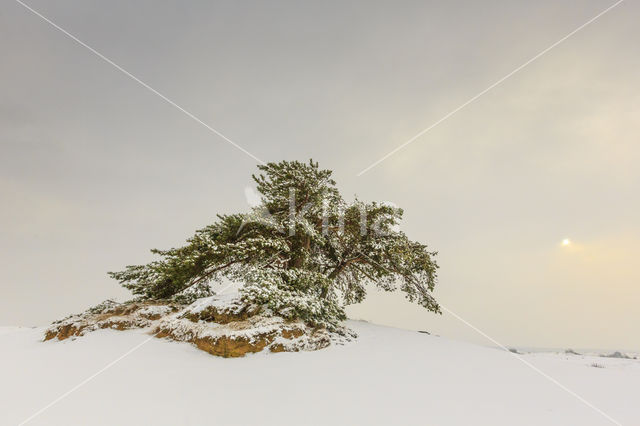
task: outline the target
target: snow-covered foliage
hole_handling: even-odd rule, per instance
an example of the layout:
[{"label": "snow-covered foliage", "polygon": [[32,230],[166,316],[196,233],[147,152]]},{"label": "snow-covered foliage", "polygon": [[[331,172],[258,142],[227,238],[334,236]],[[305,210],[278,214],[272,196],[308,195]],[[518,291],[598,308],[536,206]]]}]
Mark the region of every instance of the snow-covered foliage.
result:
[{"label": "snow-covered foliage", "polygon": [[283,162],[258,166],[262,174],[254,177],[261,200],[249,213],[219,216],[218,222],[197,231],[185,246],[166,250],[151,250],[161,258],[146,265],[128,266],[124,271],[109,273],[135,294],[147,300],[169,300],[184,304],[213,295],[209,283],[226,278],[245,284],[240,297],[244,305],[256,305],[273,314],[288,320],[300,320],[311,326],[338,330],[340,322],[345,319],[344,305],[364,301],[367,285],[375,285],[387,291],[402,290],[407,298],[434,312],[441,312],[431,293],[435,287],[437,265],[433,259],[435,254],[421,243],[410,241],[398,226],[404,211],[388,203],[345,202],[331,179],[332,171],[319,169],[318,163]]},{"label": "snow-covered foliage", "polygon": [[314,283],[327,278],[308,271],[297,269],[293,269],[285,271],[262,270],[248,276],[246,283],[240,291],[243,300],[247,303],[262,306],[277,315],[289,320],[300,319],[316,326],[325,327],[333,331],[341,329],[339,323],[347,318],[344,311],[338,303],[331,299],[322,299],[304,290]]}]

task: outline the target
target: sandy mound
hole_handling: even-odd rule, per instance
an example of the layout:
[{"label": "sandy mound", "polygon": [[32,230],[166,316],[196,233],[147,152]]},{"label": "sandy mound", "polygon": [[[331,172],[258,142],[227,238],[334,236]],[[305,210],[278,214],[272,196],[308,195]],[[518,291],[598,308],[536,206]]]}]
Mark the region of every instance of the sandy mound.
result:
[{"label": "sandy mound", "polygon": [[301,321],[288,321],[256,306],[243,303],[236,294],[202,298],[187,306],[167,302],[155,301],[117,303],[112,301],[107,301],[78,315],[73,315],[52,324],[45,332],[44,340],[74,338],[99,329],[125,330],[135,328],[148,328],[155,337],[187,342],[211,354],[224,357],[241,357],[248,353],[260,352],[266,349],[271,352],[292,352],[322,349],[334,342],[341,343],[349,339],[349,332],[345,329],[343,333],[333,333],[323,328],[313,328]]}]

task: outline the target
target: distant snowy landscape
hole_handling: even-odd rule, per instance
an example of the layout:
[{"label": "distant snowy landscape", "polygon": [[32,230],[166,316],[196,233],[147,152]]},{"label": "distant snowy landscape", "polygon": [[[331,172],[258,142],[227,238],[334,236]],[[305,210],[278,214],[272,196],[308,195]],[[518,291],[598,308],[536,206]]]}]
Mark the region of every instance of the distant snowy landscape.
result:
[{"label": "distant snowy landscape", "polygon": [[[212,356],[188,344],[149,337],[146,330],[115,331],[99,330],[73,340],[42,342],[44,328],[0,327],[2,424],[46,425],[90,424],[95,425],[266,425],[327,425],[413,424],[462,425],[606,425],[614,422],[526,365],[512,353],[412,331],[390,328],[357,321],[348,321],[347,325],[360,335],[355,341],[312,352],[251,354],[243,358],[228,359]],[[521,357],[621,424],[630,425],[640,424],[640,407],[637,402],[640,382],[640,360],[555,353],[527,353]],[[33,415],[141,343],[139,347],[35,417]]]}]

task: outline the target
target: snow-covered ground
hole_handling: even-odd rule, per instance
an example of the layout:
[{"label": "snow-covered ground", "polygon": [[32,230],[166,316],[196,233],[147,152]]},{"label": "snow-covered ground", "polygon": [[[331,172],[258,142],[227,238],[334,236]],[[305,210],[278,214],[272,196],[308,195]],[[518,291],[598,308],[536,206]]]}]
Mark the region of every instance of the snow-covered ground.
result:
[{"label": "snow-covered ground", "polygon": [[[359,333],[358,341],[314,352],[266,354],[261,353],[237,359],[225,359],[212,356],[188,344],[152,339],[25,424],[34,425],[368,425],[376,424],[419,425],[609,425],[613,422],[525,365],[510,353],[415,332],[350,321],[348,325]],[[142,330],[125,331],[100,330],[74,340],[41,342],[44,329],[0,327],[0,424],[17,425],[148,338]],[[525,354],[523,358],[623,425],[640,425],[640,361],[561,354]]]}]

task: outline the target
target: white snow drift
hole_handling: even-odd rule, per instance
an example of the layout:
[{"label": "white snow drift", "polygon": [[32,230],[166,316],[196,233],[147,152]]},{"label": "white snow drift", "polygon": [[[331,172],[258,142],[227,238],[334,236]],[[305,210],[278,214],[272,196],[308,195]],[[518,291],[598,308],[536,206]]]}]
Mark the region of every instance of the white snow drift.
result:
[{"label": "white snow drift", "polygon": [[[187,344],[150,338],[143,330],[120,331],[99,330],[74,340],[42,342],[43,329],[0,328],[1,366],[0,415],[1,425],[17,425],[140,343],[146,343],[28,422],[33,425],[376,425],[609,425],[613,422],[525,365],[511,353],[414,332],[351,321],[347,324],[360,335],[355,341],[312,352],[286,353],[261,353],[235,359],[214,357]],[[524,355],[525,359],[623,425],[640,424],[640,407],[637,402],[640,385],[640,361],[561,354],[542,353]]]}]

